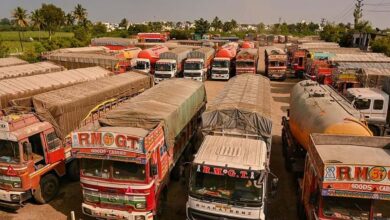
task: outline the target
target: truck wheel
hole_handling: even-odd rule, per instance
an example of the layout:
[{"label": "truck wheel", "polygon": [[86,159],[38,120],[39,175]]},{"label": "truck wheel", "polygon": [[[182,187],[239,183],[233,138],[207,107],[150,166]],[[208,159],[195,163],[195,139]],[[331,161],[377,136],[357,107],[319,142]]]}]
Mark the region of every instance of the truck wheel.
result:
[{"label": "truck wheel", "polygon": [[68,164],[67,169],[67,175],[70,180],[75,181],[79,181],[80,179],[80,173],[79,160],[75,159]]},{"label": "truck wheel", "polygon": [[181,174],[180,173],[180,165],[178,162],[172,170],[170,175],[171,179],[175,181],[179,181],[180,179]]},{"label": "truck wheel", "polygon": [[374,136],[381,136],[381,133],[379,128],[375,126],[371,125],[368,126],[371,131],[372,132]]},{"label": "truck wheel", "polygon": [[57,194],[59,190],[59,181],[57,177],[53,174],[48,174],[43,177],[42,178],[40,182],[40,186],[34,191],[33,196],[36,201],[40,204],[44,204],[51,201]]},{"label": "truck wheel", "polygon": [[158,203],[157,212],[155,218],[155,219],[159,220],[162,219],[163,211],[166,210],[167,210],[168,192],[168,189],[165,187],[162,191],[159,198]]}]

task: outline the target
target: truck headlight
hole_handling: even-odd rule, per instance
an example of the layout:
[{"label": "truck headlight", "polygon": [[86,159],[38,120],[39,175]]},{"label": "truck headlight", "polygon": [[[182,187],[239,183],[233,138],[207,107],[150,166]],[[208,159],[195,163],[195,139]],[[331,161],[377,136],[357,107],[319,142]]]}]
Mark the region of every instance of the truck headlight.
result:
[{"label": "truck headlight", "polygon": [[14,188],[21,188],[21,182],[14,182],[13,185]]},{"label": "truck headlight", "polygon": [[20,201],[20,195],[18,194],[11,194],[10,198],[11,198],[12,201]]},{"label": "truck headlight", "polygon": [[146,207],[145,204],[146,203],[136,203],[135,207],[138,209],[144,209]]},{"label": "truck headlight", "polygon": [[145,220],[145,216],[135,216],[135,218],[133,219],[138,220]]}]

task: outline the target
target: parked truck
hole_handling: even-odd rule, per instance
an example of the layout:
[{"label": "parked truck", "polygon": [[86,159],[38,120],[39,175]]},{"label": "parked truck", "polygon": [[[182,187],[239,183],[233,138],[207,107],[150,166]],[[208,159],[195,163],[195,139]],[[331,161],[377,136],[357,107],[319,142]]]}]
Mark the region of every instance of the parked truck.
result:
[{"label": "parked truck", "polygon": [[79,178],[78,162],[71,155],[71,148],[69,142],[68,134],[79,126],[81,122],[91,123],[104,113],[108,109],[116,105],[124,99],[139,93],[152,86],[152,78],[146,75],[132,72],[110,77],[36,95],[32,97],[33,109],[32,113],[17,112],[1,117],[0,124],[0,171],[1,175],[0,182],[0,206],[15,208],[22,206],[25,201],[33,197],[37,203],[47,203],[55,197],[59,190],[59,178],[67,174],[74,180]]},{"label": "parked truck", "polygon": [[[191,175],[189,186],[189,195],[187,205],[187,219],[193,220],[198,219],[265,219],[270,190],[268,186],[269,174],[271,174],[269,165],[270,161],[272,130],[271,106],[267,103],[271,103],[271,88],[269,80],[265,76],[247,74],[233,77],[218,96],[210,104],[202,116],[202,131],[206,136],[192,163]],[[273,177],[271,186],[272,190],[276,190],[277,178]]]},{"label": "parked truck", "polygon": [[337,220],[348,219],[381,220],[390,219],[390,184],[389,180],[390,164],[390,151],[388,147],[390,142],[390,138],[353,136],[347,135],[312,134],[311,137],[305,166],[303,179],[299,180],[298,205],[299,219],[333,219]]},{"label": "parked truck", "polygon": [[156,62],[154,78],[156,84],[164,80],[176,77],[180,77],[183,72],[183,70],[184,62],[188,55],[192,50],[190,48],[182,47],[178,47],[176,48],[171,50],[160,54],[160,59]]},{"label": "parked truck", "polygon": [[253,74],[257,74],[258,58],[259,58],[258,49],[243,49],[237,54],[236,59],[236,75],[244,74],[248,73]]},{"label": "parked truck", "polygon": [[65,69],[64,67],[55,64],[51,62],[37,62],[39,63],[25,64],[18,65],[12,66],[0,67],[0,80],[12,78],[16,78],[26,76],[36,75],[49,73],[61,71]]},{"label": "parked truck", "polygon": [[279,48],[274,47],[270,47],[265,50],[265,75],[271,79],[277,79],[284,80],[286,79],[287,65],[287,55],[285,51]]},{"label": "parked truck", "polygon": [[124,103],[115,109],[109,112],[99,120],[99,125],[92,128],[72,133],[73,154],[81,160],[80,180],[84,197],[82,207],[83,213],[92,217],[116,219],[152,219],[160,215],[166,204],[167,186],[170,180],[170,176],[175,179],[180,175],[180,166],[183,156],[192,150],[187,146],[200,124],[200,117],[205,108],[206,100],[205,88],[203,83],[186,79],[173,79],[161,83],[142,94]]},{"label": "parked truck", "polygon": [[250,41],[245,41],[241,44],[241,48],[244,49],[254,49],[255,47],[255,46],[254,42]]},{"label": "parked truck", "polygon": [[321,85],[316,82],[309,80],[298,82],[292,89],[290,99],[290,107],[288,111],[288,117],[282,117],[282,130],[283,152],[286,162],[286,168],[293,171],[298,174],[302,174],[303,169],[304,159],[310,143],[310,134],[314,133],[335,134],[340,134],[362,136],[373,136],[360,112],[354,108],[351,104],[328,85]]},{"label": "parked truck", "polygon": [[215,53],[215,49],[208,47],[203,47],[199,49],[198,50],[192,51],[188,54],[187,58],[184,64],[184,78],[194,79],[195,80],[202,81],[202,82],[207,80],[211,67],[211,62],[214,57]]},{"label": "parked truck", "polygon": [[237,52],[238,48],[238,44],[234,42],[232,42],[224,45],[218,50],[212,63],[211,75],[211,79],[216,79],[229,80],[235,73],[235,59]]},{"label": "parked truck", "polygon": [[87,68],[83,68],[44,74],[35,75],[23,77],[0,80],[0,110],[5,111],[7,107],[16,106],[31,106],[31,97],[38,94],[62,88],[89,81],[95,80],[101,78],[110,76],[112,72],[100,67],[89,67]]},{"label": "parked truck", "polygon": [[148,73],[154,74],[156,62],[159,60],[161,54],[169,51],[168,47],[162,45],[158,45],[151,48],[145,49],[140,52],[137,57],[136,62],[135,69],[143,72]]}]

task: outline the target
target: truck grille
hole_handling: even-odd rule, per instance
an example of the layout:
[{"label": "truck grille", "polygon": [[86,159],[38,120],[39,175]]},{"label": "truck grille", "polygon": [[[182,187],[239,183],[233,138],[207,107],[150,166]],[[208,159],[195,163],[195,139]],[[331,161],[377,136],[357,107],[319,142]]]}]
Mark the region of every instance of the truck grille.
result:
[{"label": "truck grille", "polygon": [[189,77],[199,77],[202,75],[199,73],[184,73],[184,76]]},{"label": "truck grille", "polygon": [[171,78],[171,75],[169,74],[154,74],[154,77],[157,78]]},{"label": "truck grille", "polygon": [[253,220],[251,219],[244,218],[230,217],[224,216],[211,213],[208,213],[192,209],[189,209],[188,213],[190,220]]}]

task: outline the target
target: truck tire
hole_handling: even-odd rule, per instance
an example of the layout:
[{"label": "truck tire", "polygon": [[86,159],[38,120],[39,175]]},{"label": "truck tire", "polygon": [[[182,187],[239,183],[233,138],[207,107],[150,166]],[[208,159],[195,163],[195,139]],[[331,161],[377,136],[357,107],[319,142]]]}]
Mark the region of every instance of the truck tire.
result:
[{"label": "truck tire", "polygon": [[379,128],[376,126],[372,125],[368,125],[368,126],[370,130],[373,134],[375,136],[381,136],[381,133],[380,128]]},{"label": "truck tire", "polygon": [[180,169],[180,165],[178,162],[172,170],[170,176],[171,180],[175,181],[179,181],[180,179],[181,174]]},{"label": "truck tire", "polygon": [[168,209],[167,208],[168,190],[166,186],[162,191],[159,198],[158,203],[158,207],[156,207],[157,211],[154,219],[159,220],[161,220],[162,219],[163,211]]},{"label": "truck tire", "polygon": [[70,162],[67,166],[67,170],[66,170],[68,178],[73,181],[79,181],[80,179],[80,172],[79,161],[78,159],[74,159],[74,160]]},{"label": "truck tire", "polygon": [[37,203],[42,204],[44,204],[51,201],[57,194],[59,190],[59,181],[57,177],[53,174],[48,174],[44,176],[43,176],[40,181],[40,186],[33,192],[33,196]]}]

